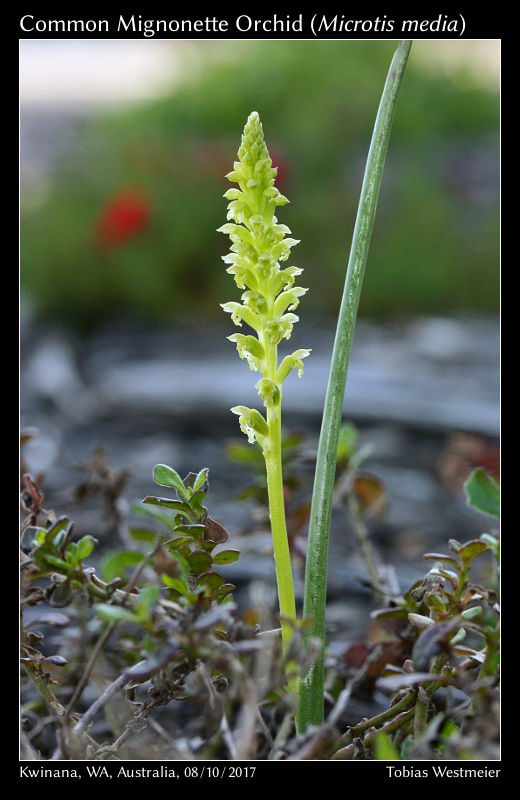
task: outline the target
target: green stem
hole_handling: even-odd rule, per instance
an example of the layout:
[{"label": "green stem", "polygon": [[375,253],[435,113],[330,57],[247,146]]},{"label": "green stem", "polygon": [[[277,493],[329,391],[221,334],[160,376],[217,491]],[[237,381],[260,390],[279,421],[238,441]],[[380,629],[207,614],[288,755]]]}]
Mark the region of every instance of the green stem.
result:
[{"label": "green stem", "polygon": [[264,450],[266,466],[270,517],[277,581],[280,613],[282,617],[281,621],[283,649],[285,653],[292,638],[292,627],[284,618],[295,619],[296,615],[291,560],[286,528],[281,456],[281,404],[267,407],[267,419],[269,430],[268,443]]},{"label": "green stem", "polygon": [[65,714],[65,709],[57,699],[47,683],[43,675],[40,674],[29,665],[24,662],[23,667],[27,675],[33,683],[43,698],[54,711],[61,717]]},{"label": "green stem", "polygon": [[414,717],[414,735],[417,740],[423,734],[427,724],[428,714],[428,704],[420,699],[418,699],[415,706]]},{"label": "green stem", "polygon": [[[410,721],[415,710],[412,708],[396,716],[388,722],[381,728],[377,730],[372,730],[367,733],[363,740],[364,746],[371,746],[374,742],[377,734],[382,733],[387,735],[393,733]],[[353,743],[331,755],[331,760],[344,760],[353,757],[356,751],[356,745]]]},{"label": "green stem", "polygon": [[306,638],[317,637],[322,643],[322,650],[316,662],[300,684],[299,726],[302,731],[310,724],[319,725],[323,722],[324,653],[325,639],[325,615],[329,529],[339,433],[349,359],[365,267],[375,216],[384,163],[396,104],[411,45],[410,39],[400,42],[391,64],[383,92],[370,145],[358,209],[332,358],[318,451],[309,530],[303,616],[313,620],[306,632]]},{"label": "green stem", "polygon": [[415,705],[416,699],[415,691],[411,690],[406,695],[383,712],[352,727],[337,741],[336,745],[342,747],[351,743],[352,739],[360,737],[367,730],[382,725],[408,709]]}]

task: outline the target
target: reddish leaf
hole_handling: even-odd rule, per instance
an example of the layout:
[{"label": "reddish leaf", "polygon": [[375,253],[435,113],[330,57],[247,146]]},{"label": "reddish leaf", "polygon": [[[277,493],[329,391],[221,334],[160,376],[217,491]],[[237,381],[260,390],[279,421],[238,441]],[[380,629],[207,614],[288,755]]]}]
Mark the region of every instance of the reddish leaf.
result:
[{"label": "reddish leaf", "polygon": [[207,517],[205,523],[205,527],[204,540],[213,542],[217,544],[225,543],[229,537],[228,533],[222,525],[209,517]]}]

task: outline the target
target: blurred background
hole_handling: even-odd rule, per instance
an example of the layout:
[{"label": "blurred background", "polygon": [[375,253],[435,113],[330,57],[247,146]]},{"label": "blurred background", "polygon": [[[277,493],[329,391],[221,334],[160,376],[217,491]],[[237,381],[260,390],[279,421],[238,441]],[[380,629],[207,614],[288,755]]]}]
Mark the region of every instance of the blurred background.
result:
[{"label": "blurred background", "polygon": [[[394,43],[382,41],[139,42],[21,41],[22,251],[22,289],[42,313],[73,325],[90,327],[109,316],[130,314],[154,321],[167,320],[176,314],[220,316],[218,301],[229,294],[230,284],[219,258],[227,249],[225,238],[214,234],[224,215],[222,195],[249,111],[259,110],[281,190],[292,202],[282,215],[301,243],[296,255],[310,289],[305,313],[336,314],[343,283],[347,253],[374,116]],[[498,113],[497,42],[419,42],[415,44],[395,121],[361,307],[362,315],[395,316],[404,312],[496,311],[498,298],[497,262],[498,210]]]},{"label": "blurred background", "polygon": [[[43,476],[50,506],[73,507],[74,490],[97,443],[103,443],[109,464],[131,473],[125,489],[132,500],[152,491],[151,468],[161,461],[186,472],[210,466],[213,514],[239,536],[250,522],[250,510],[234,499],[247,480],[243,466],[227,459],[224,442],[239,435],[230,405],[258,403],[253,377],[225,337],[233,332],[219,304],[240,296],[221,260],[229,241],[215,230],[226,220],[225,174],[231,169],[249,111],[259,111],[281,191],[292,201],[278,215],[302,243],[293,251],[294,264],[305,269],[301,284],[309,288],[289,347],[312,347],[303,379],[288,381],[285,397],[286,428],[302,430],[309,462],[316,447],[333,337],[366,157],[380,95],[396,43],[391,41],[157,41],[21,40],[20,47],[22,425],[39,430],[23,449],[28,469]],[[385,519],[374,525],[374,542],[402,563],[403,581],[413,576],[423,549],[452,536],[480,535],[482,520],[465,505],[460,485],[474,465],[498,470],[499,136],[499,40],[415,41],[394,122],[364,286],[346,394],[344,418],[358,425],[361,441],[373,445],[372,467],[387,485],[391,504]],[[245,539],[242,548],[251,548],[250,573],[272,576],[271,561],[257,558],[269,539]],[[80,513],[80,529],[100,524],[88,507]],[[338,553],[349,553],[342,521],[335,540]],[[338,583],[348,585],[344,566]]]}]

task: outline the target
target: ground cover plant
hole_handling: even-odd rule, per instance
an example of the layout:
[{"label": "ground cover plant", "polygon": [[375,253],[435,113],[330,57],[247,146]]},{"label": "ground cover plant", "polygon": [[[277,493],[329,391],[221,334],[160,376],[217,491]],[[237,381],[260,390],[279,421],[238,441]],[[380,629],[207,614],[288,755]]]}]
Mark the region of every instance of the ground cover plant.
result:
[{"label": "ground cover plant", "polygon": [[[21,548],[22,760],[83,759],[100,761],[119,759],[296,759],[497,759],[499,752],[498,682],[499,678],[499,547],[496,529],[466,543],[450,540],[445,553],[425,553],[428,571],[401,595],[383,585],[383,566],[376,560],[371,588],[378,602],[371,615],[371,638],[326,660],[325,721],[298,736],[294,723],[296,700],[287,683],[297,661],[304,674],[318,654],[318,644],[304,645],[301,625],[295,625],[288,652],[283,652],[279,630],[259,624],[270,616],[248,619],[233,602],[233,586],[218,570],[240,558],[222,526],[209,517],[204,505],[210,479],[206,470],[181,480],[172,469],[162,466],[154,471],[160,486],[167,484],[169,497],[150,497],[135,506],[133,519],[120,520],[134,545],[115,542],[96,568],[91,566],[97,543],[89,535],[76,540],[72,521],[45,508],[43,491],[27,473],[23,474]],[[363,451],[355,446],[355,430],[349,425],[341,438],[335,494],[362,521],[381,501],[381,485],[370,474],[372,492],[367,492],[368,473],[362,469]],[[477,469],[466,482],[467,501],[490,519],[498,520],[498,484],[484,469]],[[359,692],[366,696],[378,691],[388,697],[387,709],[347,725],[349,702]],[[488,554],[487,581],[475,584],[472,577],[473,562]]]},{"label": "ground cover plant", "polygon": [[[133,509],[140,523],[122,520],[123,543],[93,567],[97,539],[89,534],[75,540],[73,521],[45,508],[42,486],[27,471],[22,474],[21,578],[22,752],[23,759],[112,759],[137,757],[132,740],[152,731],[161,743],[158,757],[173,759],[329,759],[498,758],[499,580],[499,544],[495,529],[464,543],[451,538],[447,553],[426,553],[431,569],[403,594],[388,585],[368,537],[364,512],[385,500],[378,479],[363,473],[354,427],[340,424],[352,340],[391,126],[412,42],[404,40],[397,49],[384,87],[368,157],[339,317],[316,463],[313,495],[299,516],[309,521],[303,610],[297,615],[294,595],[284,473],[292,437],[281,432],[282,385],[294,369],[301,375],[309,349],[300,348],[279,359],[278,346],[290,337],[298,317],[293,313],[307,289],[294,285],[301,268],[283,266],[296,242],[274,213],[288,202],[275,186],[275,174],[258,113],[250,113],[234,167],[227,177],[239,187],[227,190],[228,221],[220,230],[231,237],[231,252],[223,258],[241,293],[241,301],[222,304],[237,325],[244,323],[257,335],[237,333],[228,337],[260,378],[255,384],[266,411],[239,405],[232,408],[252,447],[258,445],[266,468],[266,492],[277,577],[279,608],[275,627],[265,627],[268,614],[253,621],[239,611],[228,576],[239,556],[222,524],[208,514],[209,470],[204,467],[183,477],[170,465],[156,464],[152,477],[167,495],[148,495]],[[353,521],[378,608],[371,615],[379,633],[354,671],[340,657],[326,659],[325,607],[329,526],[333,498],[342,503]],[[479,468],[464,485],[469,504],[496,520],[499,512],[499,485],[493,476]],[[360,686],[389,695],[386,710],[347,726],[344,720],[352,695]],[[495,559],[485,586],[473,581],[473,562],[485,553]],[[172,723],[164,711],[177,703]],[[111,481],[122,492],[125,477]]]}]

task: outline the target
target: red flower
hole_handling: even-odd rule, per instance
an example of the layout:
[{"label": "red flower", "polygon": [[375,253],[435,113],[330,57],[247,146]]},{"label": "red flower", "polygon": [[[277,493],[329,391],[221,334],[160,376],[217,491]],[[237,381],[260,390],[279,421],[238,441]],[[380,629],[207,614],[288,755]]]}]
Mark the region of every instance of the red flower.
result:
[{"label": "red flower", "polygon": [[95,222],[94,231],[96,243],[103,249],[107,249],[120,246],[147,227],[151,213],[149,200],[145,194],[139,190],[133,189],[124,189],[117,192],[109,198],[101,210]]}]

